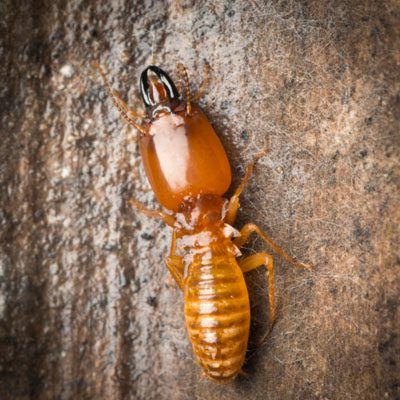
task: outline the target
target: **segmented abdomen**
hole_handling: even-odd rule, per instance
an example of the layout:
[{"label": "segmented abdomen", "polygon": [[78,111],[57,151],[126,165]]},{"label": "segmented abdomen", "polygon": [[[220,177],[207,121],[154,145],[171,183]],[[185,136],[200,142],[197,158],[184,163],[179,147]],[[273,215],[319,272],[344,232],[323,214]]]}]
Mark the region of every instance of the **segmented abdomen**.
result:
[{"label": "segmented abdomen", "polygon": [[221,383],[225,383],[235,378],[240,371],[244,361],[248,339],[250,318],[249,297],[243,275],[235,259],[231,256],[219,256],[211,258],[208,262],[202,261],[196,261],[189,267],[188,276],[185,282],[185,314],[187,328],[194,352],[201,366],[208,377]]}]

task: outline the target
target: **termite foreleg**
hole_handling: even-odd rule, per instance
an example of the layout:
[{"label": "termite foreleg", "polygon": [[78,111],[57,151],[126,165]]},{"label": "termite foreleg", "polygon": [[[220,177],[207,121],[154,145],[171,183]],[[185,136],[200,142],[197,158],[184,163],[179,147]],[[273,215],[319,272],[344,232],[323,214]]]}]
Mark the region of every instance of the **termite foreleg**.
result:
[{"label": "termite foreleg", "polygon": [[236,238],[233,242],[237,247],[241,247],[247,241],[249,237],[253,232],[257,233],[268,246],[275,252],[282,257],[288,262],[297,268],[302,268],[309,269],[313,268],[311,265],[305,264],[297,261],[292,257],[288,254],[280,247],[270,238],[264,233],[253,223],[249,223],[244,226],[240,231],[240,236]]},{"label": "termite foreleg", "polygon": [[153,210],[149,210],[146,206],[139,202],[133,199],[128,200],[128,201],[132,206],[145,215],[150,218],[153,218],[161,220],[168,225],[172,227],[174,226],[175,222],[175,218],[171,215],[164,213],[161,211]]},{"label": "termite foreleg", "polygon": [[264,149],[254,156],[254,160],[247,165],[245,175],[242,181],[232,197],[230,199],[228,206],[227,215],[226,213],[225,221],[232,226],[236,218],[239,207],[240,207],[239,198],[250,178],[253,171],[254,165],[260,157],[261,158],[266,153]]},{"label": "termite foreleg", "polygon": [[269,299],[269,318],[271,325],[274,323],[276,314],[275,302],[275,298],[274,291],[275,293],[274,282],[274,272],[273,257],[266,253],[258,253],[237,261],[243,273],[250,271],[264,265],[266,266],[268,273],[268,279],[269,293],[268,291]]}]

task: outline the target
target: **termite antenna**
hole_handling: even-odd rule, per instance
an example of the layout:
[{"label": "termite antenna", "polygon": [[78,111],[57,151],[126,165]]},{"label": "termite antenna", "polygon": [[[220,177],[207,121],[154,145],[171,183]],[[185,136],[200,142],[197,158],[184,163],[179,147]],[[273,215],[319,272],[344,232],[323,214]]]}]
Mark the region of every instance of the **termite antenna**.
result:
[{"label": "termite antenna", "polygon": [[127,122],[138,130],[143,134],[147,133],[146,132],[145,129],[141,126],[135,121],[127,115],[126,111],[122,108],[118,100],[118,98],[114,93],[112,89],[106,74],[103,69],[97,61],[92,61],[91,64],[92,67],[98,70],[103,80],[103,81],[108,93],[112,100],[115,106],[118,110],[120,114]]},{"label": "termite antenna", "polygon": [[196,95],[194,96],[193,101],[197,102],[203,95],[205,90],[208,85],[209,81],[209,77],[211,68],[208,62],[206,60],[203,67],[203,80],[198,90]]},{"label": "termite antenna", "polygon": [[183,80],[185,85],[186,97],[186,103],[187,115],[191,116],[191,101],[190,86],[188,74],[186,68],[182,63],[178,63],[177,66],[178,73],[180,77],[180,81],[181,80],[183,76]]},{"label": "termite antenna", "polygon": [[151,55],[151,61],[152,59],[151,63],[152,65],[156,65],[155,54],[154,48],[155,46],[155,33],[156,32],[152,31],[152,38]]}]

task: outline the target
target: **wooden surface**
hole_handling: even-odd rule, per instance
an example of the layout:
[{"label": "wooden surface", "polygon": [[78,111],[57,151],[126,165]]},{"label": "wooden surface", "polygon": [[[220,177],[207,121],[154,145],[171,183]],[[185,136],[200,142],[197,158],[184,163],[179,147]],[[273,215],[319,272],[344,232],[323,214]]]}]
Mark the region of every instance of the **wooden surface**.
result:
[{"label": "wooden surface", "polygon": [[[0,322],[0,399],[21,399],[400,399],[400,364],[399,147],[399,63],[399,3],[395,1],[175,1],[18,1],[5,0],[0,3],[0,152]],[[126,203],[132,197],[157,207],[144,175],[133,131],[118,117],[97,74],[90,69],[90,60],[98,60],[112,77],[112,83],[135,108],[139,108],[137,80],[142,69],[153,61],[175,76],[175,64],[181,60],[189,69],[194,89],[200,83],[204,59],[212,65],[211,84],[201,103],[226,147],[234,173],[234,188],[242,177],[244,164],[266,143],[270,152],[256,166],[253,179],[244,193],[238,227],[251,220],[257,223],[291,254],[317,266],[314,272],[296,271],[277,257],[276,262],[278,320],[267,340],[260,341],[267,330],[267,288],[263,269],[247,276],[253,315],[246,374],[227,386],[219,386],[202,378],[193,356],[184,327],[182,295],[170,285],[163,261],[171,237],[167,227],[138,215]],[[264,249],[262,242],[254,238],[246,252]]]}]

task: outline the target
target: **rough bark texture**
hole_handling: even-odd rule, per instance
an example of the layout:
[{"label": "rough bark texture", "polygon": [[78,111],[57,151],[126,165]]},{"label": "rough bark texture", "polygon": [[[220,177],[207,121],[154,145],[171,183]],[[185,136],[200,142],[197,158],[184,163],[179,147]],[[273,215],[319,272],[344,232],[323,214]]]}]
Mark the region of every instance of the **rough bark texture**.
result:
[{"label": "rough bark texture", "polygon": [[[0,399],[400,399],[400,348],[399,147],[399,2],[393,1],[171,1],[19,1],[3,0],[0,5],[1,188],[0,299]],[[193,89],[200,81],[204,59],[213,66],[210,88],[201,102],[225,145],[233,168],[235,187],[243,175],[243,166],[266,142],[270,152],[257,165],[254,176],[243,197],[238,226],[250,220],[257,223],[292,254],[317,266],[313,272],[295,270],[280,259],[276,259],[279,316],[270,337],[259,343],[267,328],[267,290],[264,270],[248,274],[253,316],[246,375],[223,387],[202,379],[185,332],[182,295],[169,285],[164,261],[171,234],[163,224],[141,217],[126,204],[130,196],[157,207],[142,170],[134,131],[119,118],[97,74],[90,69],[90,59],[99,60],[109,73],[114,87],[139,108],[137,81],[140,70],[153,60],[174,75],[176,61],[184,61],[192,75]],[[263,244],[254,238],[247,251],[263,250]]]}]

